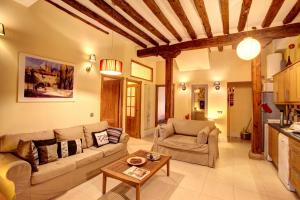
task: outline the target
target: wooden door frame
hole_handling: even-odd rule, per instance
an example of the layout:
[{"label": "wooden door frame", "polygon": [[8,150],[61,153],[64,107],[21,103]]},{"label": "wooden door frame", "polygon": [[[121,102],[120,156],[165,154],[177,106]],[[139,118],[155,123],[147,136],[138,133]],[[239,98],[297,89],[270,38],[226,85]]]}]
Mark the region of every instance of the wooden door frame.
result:
[{"label": "wooden door frame", "polygon": [[[120,87],[119,102],[119,128],[123,128],[123,97],[124,81],[124,77],[116,76],[107,75],[101,74],[101,83],[100,100],[102,100],[102,93],[104,78],[109,78],[113,79],[120,80]],[[102,121],[101,110],[101,105],[100,108],[100,121]]]},{"label": "wooden door frame", "polygon": [[[133,79],[127,78],[126,79],[126,91],[125,96],[126,94],[125,103],[125,107],[127,107],[127,84],[128,82],[132,82],[136,83],[140,85],[140,100],[139,113],[138,118],[139,116],[139,127],[138,138],[141,138],[141,114],[142,98],[142,81],[138,81]],[[127,117],[127,109],[125,109],[125,127],[127,123],[126,119]],[[125,129],[126,131],[126,126]]]},{"label": "wooden door frame", "polygon": [[[155,126],[159,125],[158,124],[158,120],[157,116],[158,112],[158,87],[165,87],[165,84],[156,84],[155,99]],[[173,90],[172,88],[173,96],[173,100],[174,104],[172,110],[173,108],[173,112],[174,114],[175,100],[175,84],[173,84]]]}]

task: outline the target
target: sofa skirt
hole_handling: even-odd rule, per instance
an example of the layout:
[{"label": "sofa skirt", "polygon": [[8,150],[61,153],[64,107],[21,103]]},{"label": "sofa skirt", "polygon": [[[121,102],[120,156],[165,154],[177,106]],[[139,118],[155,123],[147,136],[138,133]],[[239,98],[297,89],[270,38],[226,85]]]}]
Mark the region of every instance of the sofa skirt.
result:
[{"label": "sofa skirt", "polygon": [[199,154],[199,152],[195,152],[183,150],[175,149],[162,146],[158,145],[154,145],[152,148],[152,150],[162,154],[172,155],[172,159],[186,162],[194,164],[204,165],[205,166],[209,166],[209,155],[207,154]]},{"label": "sofa skirt", "polygon": [[114,161],[127,155],[128,153],[127,148],[123,148],[125,149],[107,157],[101,158],[101,159],[84,166],[68,173],[37,185],[31,185],[30,192],[31,200],[43,200],[50,199],[57,196],[61,195],[70,189],[96,176],[101,173],[101,167],[102,167]]}]

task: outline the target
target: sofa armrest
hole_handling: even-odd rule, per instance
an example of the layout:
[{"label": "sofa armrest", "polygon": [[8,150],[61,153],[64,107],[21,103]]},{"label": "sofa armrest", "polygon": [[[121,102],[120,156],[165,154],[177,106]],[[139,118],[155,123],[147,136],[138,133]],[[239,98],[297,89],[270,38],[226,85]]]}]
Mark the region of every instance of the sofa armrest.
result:
[{"label": "sofa armrest", "polygon": [[216,160],[219,156],[218,138],[220,131],[220,130],[216,128],[210,132],[208,139],[209,156],[209,167],[215,167],[215,164]]},{"label": "sofa armrest", "polygon": [[123,132],[120,137],[119,143],[122,143],[127,144],[129,139],[129,135],[127,133]]},{"label": "sofa armrest", "polygon": [[30,189],[31,167],[29,163],[20,159],[12,154],[10,153],[0,153],[0,191],[8,200],[15,199],[29,199]]}]

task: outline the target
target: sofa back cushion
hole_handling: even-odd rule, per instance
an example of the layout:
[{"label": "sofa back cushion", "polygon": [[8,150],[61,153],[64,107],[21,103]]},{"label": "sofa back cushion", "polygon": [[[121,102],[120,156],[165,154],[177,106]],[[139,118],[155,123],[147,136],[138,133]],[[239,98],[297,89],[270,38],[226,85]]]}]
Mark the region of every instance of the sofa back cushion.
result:
[{"label": "sofa back cushion", "polygon": [[87,147],[89,147],[93,146],[93,134],[91,133],[96,132],[100,132],[107,129],[108,127],[108,122],[106,121],[100,121],[102,122],[92,124],[84,125],[83,127],[84,131],[84,135],[86,140]]},{"label": "sofa back cushion", "polygon": [[18,148],[17,147],[20,139],[21,140],[25,141],[34,140],[42,140],[53,139],[55,138],[54,133],[52,130],[45,130],[47,131],[42,131],[29,133],[15,134],[11,134],[0,136],[0,151],[1,153],[10,152],[16,152],[14,151]]},{"label": "sofa back cushion", "polygon": [[208,126],[211,129],[213,129],[215,125],[216,124],[212,121],[207,121],[189,120],[185,120],[170,118],[168,121],[168,123],[173,123],[173,126],[175,130],[175,133],[180,134],[193,136],[197,136],[198,132],[204,128]]},{"label": "sofa back cushion", "polygon": [[54,129],[55,137],[56,137],[58,141],[69,140],[81,139],[82,143],[82,148],[87,148],[86,142],[83,129],[83,126],[77,126],[73,127],[60,129]]}]

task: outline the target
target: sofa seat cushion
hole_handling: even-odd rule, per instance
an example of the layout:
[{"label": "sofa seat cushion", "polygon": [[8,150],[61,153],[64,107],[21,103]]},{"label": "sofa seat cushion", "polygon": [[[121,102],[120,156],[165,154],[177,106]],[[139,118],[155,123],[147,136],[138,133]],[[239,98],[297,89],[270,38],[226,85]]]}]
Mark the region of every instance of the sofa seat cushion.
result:
[{"label": "sofa seat cushion", "polygon": [[197,144],[196,140],[197,138],[193,136],[189,136],[176,134],[158,142],[159,145],[175,149],[178,149],[188,151],[192,151],[202,153],[208,154],[208,144]]},{"label": "sofa seat cushion", "polygon": [[99,151],[97,151],[89,149],[83,149],[83,153],[78,154],[74,155],[64,158],[63,159],[69,162],[75,162],[76,164],[76,168],[79,168],[96,161],[102,158],[103,158],[103,152]]},{"label": "sofa seat cushion", "polygon": [[97,151],[98,151],[102,152],[104,157],[106,157],[114,154],[121,151],[125,148],[125,145],[122,143],[113,144],[109,143],[111,144],[107,144],[98,148],[93,146],[94,147],[90,147],[90,149]]},{"label": "sofa seat cushion", "polygon": [[37,184],[42,183],[49,180],[59,176],[63,175],[76,169],[76,165],[75,161],[71,160],[67,160],[63,158],[53,162],[42,165],[41,164],[38,168],[39,171],[32,174],[31,180],[31,184],[33,185]]}]

